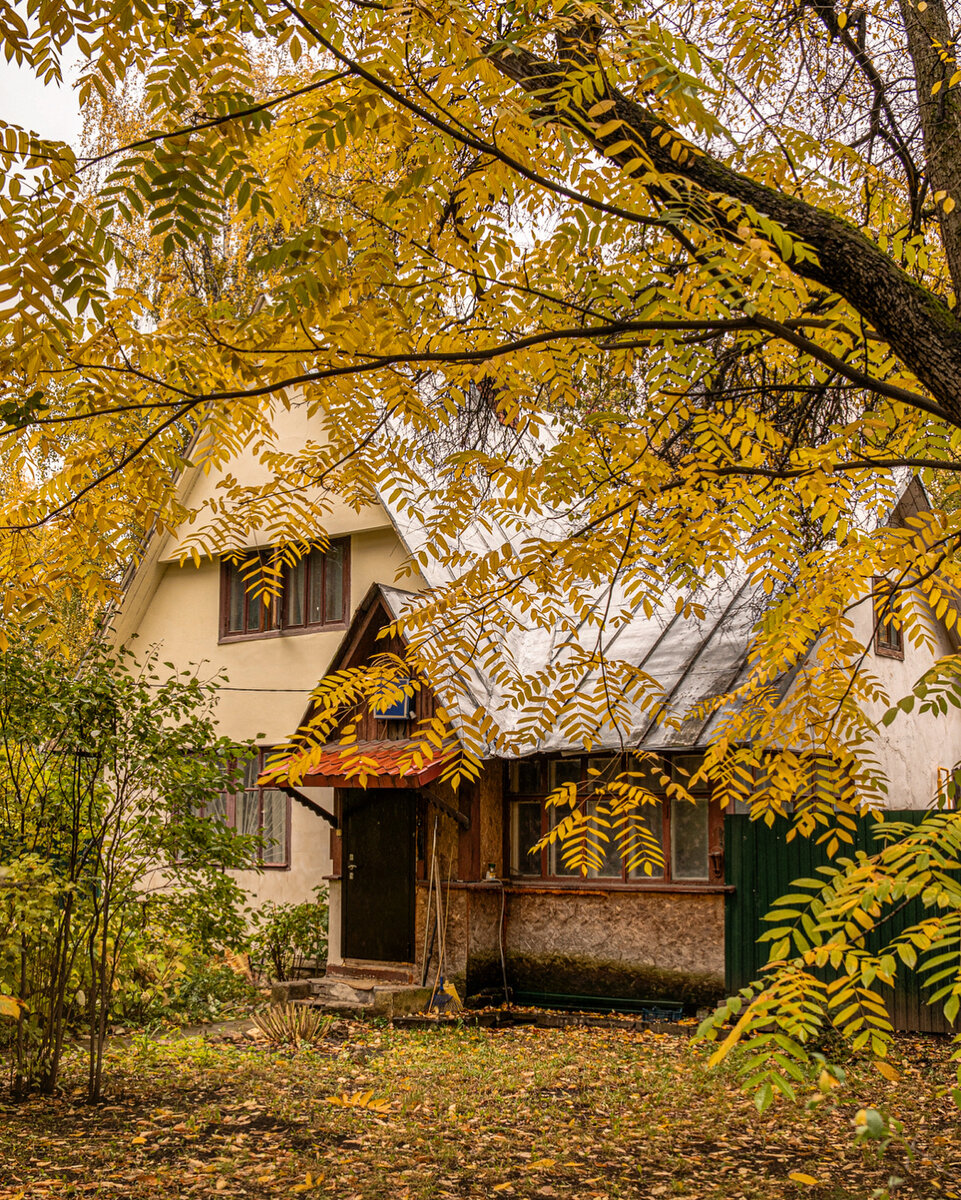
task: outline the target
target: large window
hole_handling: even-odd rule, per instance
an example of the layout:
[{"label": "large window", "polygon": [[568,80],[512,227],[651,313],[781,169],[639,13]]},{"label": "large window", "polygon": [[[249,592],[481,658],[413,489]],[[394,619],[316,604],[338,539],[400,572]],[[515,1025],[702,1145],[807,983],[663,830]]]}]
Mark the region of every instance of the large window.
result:
[{"label": "large window", "polygon": [[[653,779],[647,778],[644,786],[659,799],[632,810],[626,832],[635,850],[644,849],[646,861],[628,865],[618,846],[618,828],[625,815],[613,812],[610,798],[604,795],[604,781],[614,778],[625,765],[610,758],[579,756],[559,759],[528,759],[510,765],[508,779],[511,873],[518,878],[569,880],[585,879],[579,867],[570,864],[571,852],[578,850],[578,836],[532,851],[536,843],[565,817],[566,809],[546,805],[546,796],[564,784],[576,785],[580,810],[586,818],[580,836],[598,843],[597,830],[604,830],[609,840],[596,852],[601,862],[589,868],[587,878],[614,883],[645,882],[718,883],[721,869],[720,856],[711,854],[711,842],[722,816],[711,807],[706,786],[693,789],[694,800],[667,797],[666,790]],[[699,761],[690,755],[663,761],[663,774],[687,785]],[[629,763],[632,772],[641,768]]]},{"label": "large window", "polygon": [[291,566],[274,562],[274,552],[269,549],[253,551],[240,558],[223,558],[221,572],[221,639],[243,638],[343,627],[346,622],[349,600],[349,539],[333,539],[325,549],[314,547]]},{"label": "large window", "polygon": [[290,862],[290,802],[288,796],[278,789],[256,787],[256,780],[264,768],[270,749],[263,749],[252,759],[243,764],[243,774],[238,771],[237,790],[229,793],[223,793],[205,806],[204,815],[210,818],[219,819],[240,834],[257,836],[262,839],[256,860],[265,867],[288,867]]}]

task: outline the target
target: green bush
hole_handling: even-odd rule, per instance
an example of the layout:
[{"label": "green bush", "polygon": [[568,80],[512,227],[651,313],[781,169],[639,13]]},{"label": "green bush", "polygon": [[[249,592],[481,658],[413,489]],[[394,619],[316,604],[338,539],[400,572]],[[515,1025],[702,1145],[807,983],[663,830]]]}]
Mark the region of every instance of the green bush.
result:
[{"label": "green bush", "polygon": [[198,964],[180,980],[168,1004],[168,1014],[186,1024],[225,1018],[239,1011],[244,1011],[252,1004],[262,999],[261,995],[245,976],[229,965],[208,962]]},{"label": "green bush", "polygon": [[257,842],[201,815],[232,784],[236,765],[250,750],[219,736],[214,716],[215,688],[187,668],[179,673],[149,652],[140,663],[124,652],[112,658],[106,650],[90,649],[80,670],[69,669],[45,647],[24,637],[13,639],[0,656],[0,1011],[7,1037],[5,1070],[14,1096],[55,1092],[67,1037],[80,1037],[89,1053],[88,1099],[100,1099],[108,1032],[126,1007],[151,1012],[178,973],[158,940],[178,938],[200,957],[237,944],[246,932],[242,909],[244,894],[230,871],[247,866]]},{"label": "green bush", "polygon": [[149,1029],[164,1025],[183,1025],[228,1018],[244,1011],[263,997],[242,971],[195,948],[169,940],[158,939],[143,946],[135,966],[123,974],[115,988],[111,1010],[111,1022],[125,1026]]},{"label": "green bush", "polygon": [[287,980],[298,976],[309,962],[319,969],[326,960],[327,950],[328,911],[325,886],[315,888],[316,901],[297,904],[280,904],[269,901],[250,913],[251,936],[250,941],[250,964],[262,975],[267,975],[276,980]]}]

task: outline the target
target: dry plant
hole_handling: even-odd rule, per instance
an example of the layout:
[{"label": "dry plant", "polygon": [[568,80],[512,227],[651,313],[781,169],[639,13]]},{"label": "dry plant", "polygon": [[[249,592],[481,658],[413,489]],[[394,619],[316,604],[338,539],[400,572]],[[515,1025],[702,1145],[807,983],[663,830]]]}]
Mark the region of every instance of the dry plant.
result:
[{"label": "dry plant", "polygon": [[292,1001],[282,1005],[271,1006],[253,1015],[253,1022],[265,1035],[271,1043],[281,1046],[298,1046],[305,1044],[315,1045],[325,1039],[333,1022],[333,1017],[303,1003]]}]

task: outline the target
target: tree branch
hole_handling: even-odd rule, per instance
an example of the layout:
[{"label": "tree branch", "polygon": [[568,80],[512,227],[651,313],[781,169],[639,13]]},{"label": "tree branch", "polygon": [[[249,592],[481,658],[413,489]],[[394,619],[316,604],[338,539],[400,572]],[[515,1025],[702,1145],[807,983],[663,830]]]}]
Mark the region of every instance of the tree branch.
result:
[{"label": "tree branch", "polygon": [[[783,259],[793,272],[843,297],[884,339],[918,379],[934,394],[952,423],[961,424],[961,322],[940,299],[909,276],[860,231],[839,216],[763,184],[719,161],[672,130],[663,118],[609,86],[607,96],[615,105],[596,122],[577,98],[576,79],[565,67],[512,46],[491,46],[487,57],[501,72],[534,97],[541,113],[552,115],[555,122],[576,130],[595,148],[628,172],[635,170],[637,157],[647,160],[658,174],[693,185],[687,205],[689,219],[707,231],[736,237],[736,223],[715,200],[725,196],[768,216],[794,239],[813,249],[817,259],[793,257]],[[597,133],[602,124],[611,128],[616,119],[620,126],[609,133]],[[627,140],[632,143],[628,149],[610,149]]]}]

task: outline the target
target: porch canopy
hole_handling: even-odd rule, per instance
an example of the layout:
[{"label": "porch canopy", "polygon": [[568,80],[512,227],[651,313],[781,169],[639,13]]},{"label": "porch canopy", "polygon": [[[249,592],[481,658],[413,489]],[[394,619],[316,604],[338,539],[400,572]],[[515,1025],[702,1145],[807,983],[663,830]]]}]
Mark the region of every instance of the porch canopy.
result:
[{"label": "porch canopy", "polygon": [[257,779],[259,787],[313,787],[418,788],[437,780],[457,752],[457,742],[448,738],[437,746],[417,738],[338,742],[296,751],[287,758],[266,768]]}]

